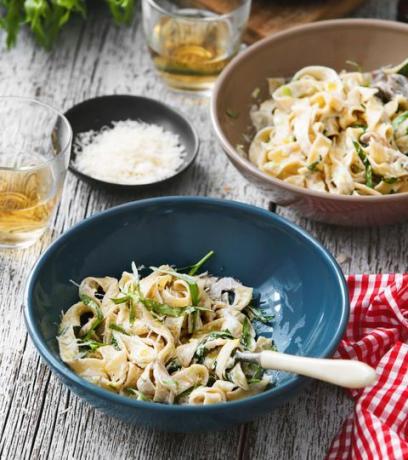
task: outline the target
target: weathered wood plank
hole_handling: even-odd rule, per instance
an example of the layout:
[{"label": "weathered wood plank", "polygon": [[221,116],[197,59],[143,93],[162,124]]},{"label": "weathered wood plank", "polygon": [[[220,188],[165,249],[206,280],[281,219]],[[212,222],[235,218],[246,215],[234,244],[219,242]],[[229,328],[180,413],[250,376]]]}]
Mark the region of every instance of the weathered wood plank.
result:
[{"label": "weathered wood plank", "polygon": [[[65,110],[73,104],[91,96],[115,93],[144,94],[164,101],[180,109],[194,122],[202,142],[201,152],[196,165],[181,179],[168,187],[149,193],[117,194],[92,188],[69,173],[62,201],[50,232],[34,247],[20,252],[0,252],[0,458],[119,458],[228,458],[249,456],[255,458],[322,458],[330,440],[351,406],[342,393],[324,385],[316,385],[283,408],[244,429],[235,428],[227,432],[201,435],[169,435],[129,426],[100,414],[69,393],[41,362],[25,331],[21,305],[25,280],[34,261],[52,240],[68,228],[93,213],[130,200],[167,194],[210,195],[243,201],[268,208],[268,197],[246,182],[234,169],[220,152],[209,124],[208,101],[169,92],[155,76],[146,52],[140,26],[136,22],[130,29],[116,29],[109,19],[100,14],[85,26],[81,23],[73,24],[62,36],[58,48],[50,55],[34,47],[26,35],[16,49],[0,55],[0,95],[15,94],[37,97]],[[345,272],[366,271],[397,271],[405,269],[402,254],[407,251],[406,226],[354,231],[325,226],[300,220],[289,211],[279,208],[278,212],[300,223],[325,244],[342,261]],[[396,2],[372,0],[361,10],[363,15],[392,16]]]}]

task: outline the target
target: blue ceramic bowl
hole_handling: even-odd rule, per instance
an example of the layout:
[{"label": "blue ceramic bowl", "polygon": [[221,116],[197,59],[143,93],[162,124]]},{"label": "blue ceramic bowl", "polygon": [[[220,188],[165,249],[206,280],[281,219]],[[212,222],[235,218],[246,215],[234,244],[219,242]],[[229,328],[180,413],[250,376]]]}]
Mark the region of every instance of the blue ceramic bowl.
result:
[{"label": "blue ceramic bowl", "polygon": [[125,204],[89,218],[67,232],[49,247],[36,264],[29,278],[25,293],[25,319],[30,336],[42,357],[51,368],[72,391],[100,410],[129,422],[161,430],[180,431],[214,430],[251,420],[280,405],[299,392],[299,388],[307,379],[287,374],[278,375],[278,384],[264,393],[239,401],[207,406],[174,406],[138,401],[114,394],[87,382],[71,371],[59,358],[56,338],[60,312],[77,300],[77,290],[68,280],[78,281],[87,276],[119,276],[124,269],[128,269],[132,260],[148,266],[169,263],[184,267],[212,249],[216,254],[205,267],[215,275],[230,275],[255,288],[276,311],[275,336],[279,348],[288,352],[316,357],[331,357],[341,338],[348,318],[349,308],[346,284],[339,266],[326,250],[303,230],[273,213],[245,204],[217,199],[196,197],[166,197]]}]

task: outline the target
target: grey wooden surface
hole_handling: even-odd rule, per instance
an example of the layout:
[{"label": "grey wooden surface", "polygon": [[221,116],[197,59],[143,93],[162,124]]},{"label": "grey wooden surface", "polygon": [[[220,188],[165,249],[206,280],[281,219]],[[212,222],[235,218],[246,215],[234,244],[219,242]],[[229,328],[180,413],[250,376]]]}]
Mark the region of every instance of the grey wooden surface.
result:
[{"label": "grey wooden surface", "polygon": [[[22,296],[25,280],[33,263],[50,242],[74,224],[93,213],[127,201],[144,198],[146,194],[116,194],[94,189],[68,174],[62,200],[50,231],[33,248],[18,252],[0,252],[0,458],[9,459],[127,459],[131,458],[152,459],[172,458],[219,459],[237,458],[270,459],[322,459],[333,437],[352,406],[341,391],[323,384],[314,384],[285,406],[258,421],[224,432],[200,434],[166,434],[129,426],[96,411],[73,395],[54,377],[42,362],[26,334],[22,311]],[[194,123],[201,137],[202,147],[197,163],[180,182],[151,194],[155,196],[171,194],[204,195],[229,198],[264,207],[268,207],[268,197],[244,180],[227,161],[217,146],[209,122],[208,101],[169,92],[154,74],[145,47],[140,25],[137,19],[130,29],[116,29],[105,15],[99,13],[85,25],[79,22],[72,24],[62,36],[54,52],[47,53],[35,47],[27,36],[23,36],[12,52],[0,51],[0,95],[18,95],[33,96],[64,109],[88,97],[116,93],[141,94],[157,98],[183,111]],[[408,225],[370,229],[342,229],[309,222],[296,216],[289,210],[277,208],[277,212],[299,223],[320,240],[338,259],[346,273],[404,271],[408,245],[406,237]],[[355,16],[395,18],[396,1],[372,0],[356,12]]]}]

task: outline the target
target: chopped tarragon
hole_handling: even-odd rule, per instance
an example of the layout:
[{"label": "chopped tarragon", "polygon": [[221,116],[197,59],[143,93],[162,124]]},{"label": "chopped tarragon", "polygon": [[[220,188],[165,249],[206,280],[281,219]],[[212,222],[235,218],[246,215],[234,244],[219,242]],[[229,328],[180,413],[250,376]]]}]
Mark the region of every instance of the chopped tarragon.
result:
[{"label": "chopped tarragon", "polygon": [[85,336],[83,338],[84,341],[91,339],[92,335],[97,327],[102,323],[104,319],[103,314],[97,302],[93,299],[85,294],[80,294],[80,298],[83,303],[94,308],[96,313],[95,318],[93,322]]}]

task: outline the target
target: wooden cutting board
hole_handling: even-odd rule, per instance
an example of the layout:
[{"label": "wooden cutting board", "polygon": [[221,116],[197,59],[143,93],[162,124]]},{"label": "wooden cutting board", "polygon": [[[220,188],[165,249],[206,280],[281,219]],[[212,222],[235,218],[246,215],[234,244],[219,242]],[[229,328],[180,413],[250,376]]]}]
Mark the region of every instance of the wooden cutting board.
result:
[{"label": "wooden cutting board", "polygon": [[[257,0],[253,0],[251,15],[246,33],[244,39],[248,43],[252,43],[273,33],[287,28],[320,20],[329,19],[345,16],[362,4],[364,0]],[[198,3],[207,8],[220,13],[225,12],[228,4],[230,0],[198,0]]]}]

